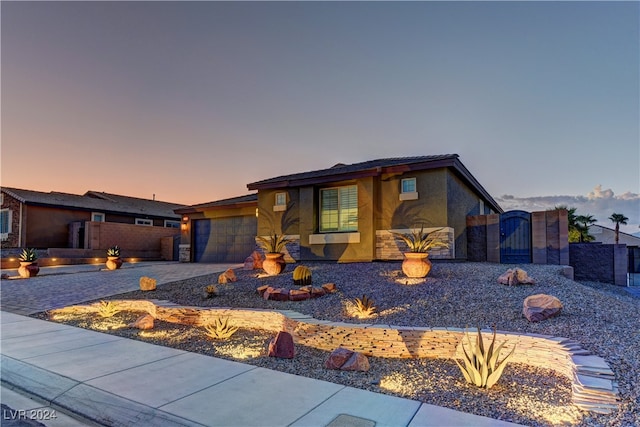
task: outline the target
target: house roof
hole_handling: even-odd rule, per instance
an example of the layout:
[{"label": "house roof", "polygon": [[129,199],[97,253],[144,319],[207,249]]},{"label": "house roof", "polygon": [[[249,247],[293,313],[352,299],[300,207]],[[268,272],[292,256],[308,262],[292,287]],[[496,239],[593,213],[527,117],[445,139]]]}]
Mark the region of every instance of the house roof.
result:
[{"label": "house roof", "polygon": [[185,214],[197,212],[204,210],[214,209],[218,208],[220,209],[234,207],[238,207],[257,206],[257,199],[258,201],[257,193],[253,193],[247,195],[236,197],[219,200],[180,208],[175,210],[176,213],[181,214]]},{"label": "house roof", "polygon": [[28,205],[33,205],[57,207],[113,213],[121,213],[149,217],[172,218],[180,218],[173,210],[185,206],[180,204],[132,197],[95,191],[88,191],[84,195],[80,195],[58,192],[43,192],[6,187],[2,187],[2,191]]},{"label": "house roof", "polygon": [[345,164],[339,163],[332,167],[318,170],[285,175],[255,182],[247,185],[249,190],[256,190],[271,189],[330,183],[345,180],[380,175],[384,173],[396,173],[443,168],[450,168],[472,188],[483,197],[490,207],[498,212],[504,211],[460,161],[457,154],[440,155],[390,158],[380,159],[351,164]]}]

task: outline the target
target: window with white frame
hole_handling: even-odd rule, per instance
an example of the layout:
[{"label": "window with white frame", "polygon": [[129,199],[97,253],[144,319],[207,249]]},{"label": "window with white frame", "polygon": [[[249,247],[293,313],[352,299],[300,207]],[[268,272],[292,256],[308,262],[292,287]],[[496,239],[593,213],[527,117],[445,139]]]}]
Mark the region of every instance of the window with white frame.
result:
[{"label": "window with white frame", "polygon": [[274,212],[275,211],[282,211],[286,210],[287,198],[287,193],[285,192],[277,192],[279,193],[275,193],[275,203],[273,207]]},{"label": "window with white frame", "polygon": [[320,190],[320,215],[319,228],[320,232],[342,232],[357,231],[358,227],[358,204],[357,185],[343,187],[329,188]]},{"label": "window with white frame", "polygon": [[149,219],[144,219],[136,218],[135,220],[135,224],[138,225],[149,226],[153,226],[153,220]]},{"label": "window with white frame", "polygon": [[91,221],[98,222],[105,222],[105,215],[104,213],[96,212],[92,212],[91,217]]},{"label": "window with white frame", "polygon": [[180,228],[180,221],[170,220],[165,220],[164,222],[164,226],[168,228]]},{"label": "window with white frame", "polygon": [[401,180],[400,196],[400,200],[413,200],[418,199],[418,196],[416,182],[416,177],[410,178],[405,178]]},{"label": "window with white frame", "polygon": [[11,224],[12,214],[11,210],[7,209],[0,209],[0,240],[7,240],[10,232],[11,234]]}]

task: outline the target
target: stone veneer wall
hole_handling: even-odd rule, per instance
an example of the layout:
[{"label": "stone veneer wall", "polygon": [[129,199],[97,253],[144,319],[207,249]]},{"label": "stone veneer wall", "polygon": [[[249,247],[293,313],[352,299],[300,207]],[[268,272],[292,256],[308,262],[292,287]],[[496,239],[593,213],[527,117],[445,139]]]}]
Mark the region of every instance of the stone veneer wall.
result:
[{"label": "stone veneer wall", "polygon": [[[251,329],[261,329],[273,332],[285,331],[292,333],[295,343],[331,352],[340,346],[369,356],[393,358],[434,358],[463,359],[462,344],[465,330],[458,328],[405,327],[388,325],[356,324],[318,320],[309,316],[289,310],[279,310],[184,307],[164,301],[122,300],[117,302],[120,310],[143,311],[163,321],[198,326],[204,325],[221,316],[229,318],[235,326]],[[498,342],[508,341],[502,352],[506,354],[516,347],[510,362],[551,369],[572,380],[573,403],[581,409],[601,413],[608,413],[617,408],[618,385],[614,382],[614,374],[604,360],[581,348],[580,344],[569,339],[535,334],[521,334],[499,331],[496,338]],[[73,306],[57,311],[97,311],[99,303],[88,306]],[[473,343],[478,332],[468,331]],[[484,330],[483,335],[487,340],[492,332]]]},{"label": "stone veneer wall", "polygon": [[[391,230],[376,230],[376,259],[381,260],[400,260],[404,259],[403,253],[407,251],[407,245],[402,240],[395,237],[391,232],[402,233],[410,233],[414,230],[408,229],[395,229]],[[430,228],[424,229],[424,232],[434,232],[434,237],[440,241],[448,243],[448,247],[441,247],[435,248],[429,251],[429,259],[451,259],[455,258],[455,242],[454,229],[450,227],[444,227],[442,228]]]},{"label": "stone veneer wall", "polygon": [[[286,235],[286,238],[290,240],[290,242],[286,244],[284,251],[284,260],[288,263],[293,263],[300,259],[300,235]],[[264,251],[258,244],[256,238],[256,246],[255,250],[260,253],[264,256]],[[264,238],[268,238],[270,237],[265,235]],[[247,254],[248,257],[252,254]]]}]

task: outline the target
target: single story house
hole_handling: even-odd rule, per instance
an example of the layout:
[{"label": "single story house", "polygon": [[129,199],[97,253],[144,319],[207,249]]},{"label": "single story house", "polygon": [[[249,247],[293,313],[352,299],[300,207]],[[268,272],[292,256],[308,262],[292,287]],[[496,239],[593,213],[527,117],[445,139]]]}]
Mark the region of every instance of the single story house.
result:
[{"label": "single story house", "polygon": [[[89,191],[82,195],[54,192],[43,192],[5,187],[1,187],[0,236],[3,249],[31,247],[36,248],[73,248],[102,249],[116,243],[124,248],[128,246],[134,249],[147,250],[144,240],[179,234],[180,216],[173,211],[185,205],[94,191]],[[137,236],[124,224],[141,226],[134,229],[143,229]]]},{"label": "single story house", "polygon": [[248,190],[257,190],[256,194],[175,210],[183,216],[184,229],[181,244],[181,261],[242,261],[255,247],[255,235],[265,236],[275,233],[285,234],[294,241],[287,245],[289,261],[328,260],[345,262],[402,259],[401,249],[391,232],[406,232],[424,227],[425,231],[437,231],[440,239],[449,242],[449,248],[436,254],[434,258],[467,259],[466,217],[470,215],[502,213],[502,209],[460,161],[457,154],[380,159],[351,164],[338,164],[329,168],[280,176],[247,184]]}]

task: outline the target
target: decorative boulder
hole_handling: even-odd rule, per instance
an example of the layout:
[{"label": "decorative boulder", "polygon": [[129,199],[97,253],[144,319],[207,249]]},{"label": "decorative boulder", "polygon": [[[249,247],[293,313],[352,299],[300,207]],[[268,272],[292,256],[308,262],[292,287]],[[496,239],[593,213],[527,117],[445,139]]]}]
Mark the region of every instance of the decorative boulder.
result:
[{"label": "decorative boulder", "polygon": [[265,292],[266,292],[269,287],[268,285],[263,285],[257,288],[257,293],[261,296],[263,296]]},{"label": "decorative boulder", "polygon": [[235,282],[237,281],[237,277],[232,269],[227,269],[226,271],[218,276],[218,284],[226,284],[230,282]]},{"label": "decorative boulder", "polygon": [[290,290],[289,293],[289,299],[292,301],[300,301],[308,299],[311,297],[311,294],[308,292],[300,290]]},{"label": "decorative boulder", "polygon": [[268,351],[268,357],[286,358],[290,359],[294,357],[295,353],[295,349],[292,335],[285,331],[281,331],[277,333],[275,338],[270,341]]},{"label": "decorative boulder", "polygon": [[152,291],[156,289],[157,281],[158,280],[148,277],[145,276],[141,277],[139,282],[140,288],[143,291]]},{"label": "decorative boulder", "polygon": [[504,273],[497,279],[498,283],[506,285],[533,284],[535,284],[535,280],[529,276],[524,270],[517,268],[513,269],[509,269]]},{"label": "decorative boulder", "polygon": [[243,270],[253,270],[254,268],[254,261],[253,257],[249,256],[251,257],[247,257],[244,262]]},{"label": "decorative boulder", "polygon": [[333,293],[337,291],[336,286],[334,283],[326,283],[321,286],[325,291],[327,293]]},{"label": "decorative boulder", "polygon": [[276,289],[270,294],[269,299],[279,301],[288,301],[289,299],[289,290],[283,288],[279,288],[277,289]]},{"label": "decorative boulder", "polygon": [[559,299],[553,296],[544,294],[536,294],[528,297],[524,300],[523,307],[523,315],[531,322],[538,322],[558,315],[562,311],[563,306]]},{"label": "decorative boulder", "polygon": [[262,269],[263,267],[263,256],[258,251],[254,251],[251,255],[253,259],[254,263],[254,269]]},{"label": "decorative boulder", "polygon": [[148,314],[146,314],[141,316],[134,322],[127,325],[131,328],[135,328],[143,330],[148,330],[153,329],[154,325],[154,317]]},{"label": "decorative boulder", "polygon": [[340,347],[333,351],[325,362],[324,367],[327,369],[354,371],[367,371],[371,368],[367,358],[364,354],[356,352]]}]

